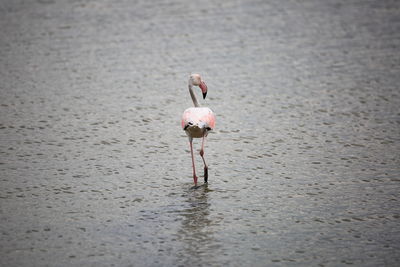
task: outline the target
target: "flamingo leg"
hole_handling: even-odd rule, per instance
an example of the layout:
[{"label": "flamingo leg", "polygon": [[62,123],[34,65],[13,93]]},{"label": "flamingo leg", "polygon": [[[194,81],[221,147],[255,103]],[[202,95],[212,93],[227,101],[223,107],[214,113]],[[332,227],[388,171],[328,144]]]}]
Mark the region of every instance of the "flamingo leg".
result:
[{"label": "flamingo leg", "polygon": [[195,170],[195,166],[194,159],[193,151],[192,138],[189,139],[189,140],[191,152],[192,163],[193,173],[193,178],[195,186],[197,186],[197,178]]},{"label": "flamingo leg", "polygon": [[204,165],[204,182],[207,183],[208,181],[208,168],[204,158],[204,147],[205,139],[205,135],[203,135],[202,142],[201,150],[200,151],[200,155],[202,158]]}]

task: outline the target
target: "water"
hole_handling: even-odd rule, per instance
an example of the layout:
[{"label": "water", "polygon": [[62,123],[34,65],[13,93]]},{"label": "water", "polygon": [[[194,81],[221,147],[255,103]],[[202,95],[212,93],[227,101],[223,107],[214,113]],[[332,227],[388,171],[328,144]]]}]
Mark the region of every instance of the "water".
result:
[{"label": "water", "polygon": [[[395,266],[400,260],[399,204],[400,96],[399,86],[400,6],[399,1],[230,1],[174,2],[150,1],[2,1],[0,8],[1,39],[0,44],[1,101],[0,136],[0,231],[1,266],[227,266],[322,265]],[[192,190],[191,162],[187,138],[179,125],[183,110],[192,105],[186,83],[190,72],[200,72],[210,88],[205,102],[217,115],[217,128],[208,138],[204,154],[209,165],[209,185]],[[202,175],[201,159],[197,154],[196,164]],[[195,140],[196,149],[200,149],[200,140]]]}]

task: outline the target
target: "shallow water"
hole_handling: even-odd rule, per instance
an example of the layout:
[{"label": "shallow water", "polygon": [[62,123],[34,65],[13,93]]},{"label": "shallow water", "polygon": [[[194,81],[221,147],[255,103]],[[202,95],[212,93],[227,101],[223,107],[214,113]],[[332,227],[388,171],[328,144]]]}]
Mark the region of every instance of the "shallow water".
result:
[{"label": "shallow water", "polygon": [[[397,265],[400,259],[399,207],[400,93],[399,88],[400,4],[396,1],[286,1],[248,1],[198,2],[174,1],[170,3],[151,1],[39,1],[1,1],[0,75],[0,184],[0,262],[2,266],[111,266],[209,266],[338,265],[351,264],[366,266]],[[210,88],[205,102],[217,115],[217,129],[208,136],[204,155],[209,165],[209,184],[192,190],[191,162],[187,138],[180,127],[181,112],[191,105],[186,82],[190,72],[200,72]],[[197,156],[197,167],[201,174],[201,158]],[[200,149],[200,140],[195,140],[195,147]]]}]

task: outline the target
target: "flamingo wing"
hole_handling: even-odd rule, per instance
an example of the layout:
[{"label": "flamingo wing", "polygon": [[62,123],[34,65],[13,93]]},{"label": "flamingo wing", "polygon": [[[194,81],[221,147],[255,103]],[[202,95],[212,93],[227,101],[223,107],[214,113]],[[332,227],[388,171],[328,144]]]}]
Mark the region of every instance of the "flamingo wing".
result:
[{"label": "flamingo wing", "polygon": [[189,125],[197,126],[200,128],[210,128],[207,130],[211,130],[215,127],[215,123],[216,119],[214,113],[209,108],[205,107],[193,107],[185,110],[183,114],[181,124],[183,129],[184,129]]}]

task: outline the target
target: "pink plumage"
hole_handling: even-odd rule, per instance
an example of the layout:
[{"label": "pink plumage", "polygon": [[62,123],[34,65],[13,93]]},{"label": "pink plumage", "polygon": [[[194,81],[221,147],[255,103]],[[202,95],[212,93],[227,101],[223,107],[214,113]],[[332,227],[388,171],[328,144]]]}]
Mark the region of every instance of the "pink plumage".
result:
[{"label": "pink plumage", "polygon": [[[205,128],[207,129],[206,133],[211,130],[215,127],[215,116],[213,112],[209,108],[205,107],[193,107],[185,110],[182,117],[182,128],[185,129],[185,126],[190,125],[190,123],[194,125],[198,125],[200,129],[201,128]],[[201,135],[199,136],[191,136],[196,138],[200,138],[203,136]]]}]

